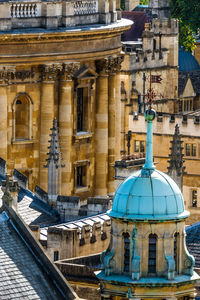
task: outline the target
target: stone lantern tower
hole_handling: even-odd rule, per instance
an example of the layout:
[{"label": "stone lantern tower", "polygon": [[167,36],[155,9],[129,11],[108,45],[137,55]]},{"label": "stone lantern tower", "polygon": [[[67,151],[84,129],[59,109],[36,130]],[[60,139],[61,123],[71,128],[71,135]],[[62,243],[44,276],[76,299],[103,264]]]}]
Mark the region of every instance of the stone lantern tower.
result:
[{"label": "stone lantern tower", "polygon": [[102,255],[102,260],[103,270],[97,275],[101,283],[101,287],[102,299],[122,300],[129,299],[194,299],[195,295],[194,283],[200,278],[193,270],[194,264],[194,258],[188,253],[185,242],[185,219],[189,216],[189,212],[184,209],[184,202],[182,194],[176,183],[167,175],[155,169],[153,162],[153,141],[152,124],[155,117],[155,111],[150,108],[146,111],[147,131],[147,137],[146,160],[143,169],[132,174],[122,183],[116,192],[113,202],[113,206],[109,214],[112,220],[111,239],[109,247]]}]

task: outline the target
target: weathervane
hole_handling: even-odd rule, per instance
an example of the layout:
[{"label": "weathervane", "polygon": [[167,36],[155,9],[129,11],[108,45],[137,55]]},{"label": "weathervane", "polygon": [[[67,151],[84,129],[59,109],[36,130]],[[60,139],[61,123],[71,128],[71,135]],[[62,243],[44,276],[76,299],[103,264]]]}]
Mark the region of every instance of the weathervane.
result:
[{"label": "weathervane", "polygon": [[163,96],[160,92],[160,94],[156,94],[153,88],[152,89],[152,84],[155,83],[162,84],[162,80],[161,75],[152,75],[150,71],[150,86],[146,94],[145,91],[145,83],[147,79],[147,78],[144,72],[143,75],[143,94],[144,110],[145,113],[145,107],[146,103],[145,102],[145,98],[147,98],[147,104],[148,102],[150,109],[152,106],[153,101],[156,97],[157,96],[161,96],[159,97],[163,98]]}]

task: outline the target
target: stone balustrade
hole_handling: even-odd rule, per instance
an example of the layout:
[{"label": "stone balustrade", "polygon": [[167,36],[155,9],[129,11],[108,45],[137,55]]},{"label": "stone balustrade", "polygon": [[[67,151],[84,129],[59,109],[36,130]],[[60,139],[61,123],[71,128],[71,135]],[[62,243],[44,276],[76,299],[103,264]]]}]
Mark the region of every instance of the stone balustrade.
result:
[{"label": "stone balustrade", "polygon": [[12,3],[10,7],[10,14],[12,18],[21,18],[34,17],[38,16],[37,12],[37,3]]},{"label": "stone balustrade", "polygon": [[91,14],[98,13],[98,1],[96,0],[85,0],[87,1],[81,0],[77,0],[79,1],[74,1],[74,15],[86,15]]},{"label": "stone balustrade", "polygon": [[[121,15],[117,13],[121,9],[116,6],[116,0],[77,0],[61,1],[57,0],[53,1],[48,1],[40,0],[33,2],[29,0],[29,2],[22,1],[10,2],[3,0],[0,4],[0,30],[3,31],[21,28],[48,28],[53,29],[61,27],[71,27],[83,25],[96,24],[100,23],[103,24],[109,24],[121,19]],[[23,19],[23,22],[20,20]]]}]

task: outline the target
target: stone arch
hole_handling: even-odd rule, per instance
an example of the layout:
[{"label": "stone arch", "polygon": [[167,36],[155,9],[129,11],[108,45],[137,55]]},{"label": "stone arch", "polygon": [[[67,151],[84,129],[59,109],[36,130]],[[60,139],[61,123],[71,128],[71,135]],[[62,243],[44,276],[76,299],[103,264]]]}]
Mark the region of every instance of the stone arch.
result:
[{"label": "stone arch", "polygon": [[33,102],[30,96],[26,93],[18,93],[15,98],[12,104],[12,113],[13,115],[12,117],[13,123],[12,141],[28,140],[32,139],[32,110]]}]

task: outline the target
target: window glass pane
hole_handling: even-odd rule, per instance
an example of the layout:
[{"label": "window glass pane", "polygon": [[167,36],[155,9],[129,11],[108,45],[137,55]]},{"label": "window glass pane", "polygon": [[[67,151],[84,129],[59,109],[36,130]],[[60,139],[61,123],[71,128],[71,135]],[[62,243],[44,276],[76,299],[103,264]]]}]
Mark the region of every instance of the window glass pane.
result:
[{"label": "window glass pane", "polygon": [[192,156],[196,156],[196,144],[192,144]]},{"label": "window glass pane", "polygon": [[130,266],[130,262],[129,264],[130,260],[130,238],[128,233],[125,233],[124,236],[124,272],[129,272]]},{"label": "window glass pane", "polygon": [[146,142],[142,141],[140,143],[140,152],[145,152],[145,143]]},{"label": "window glass pane", "polygon": [[135,141],[135,150],[134,148],[135,152],[139,152],[140,150],[139,151],[140,142],[139,141]]},{"label": "window glass pane", "polygon": [[192,190],[192,207],[197,207],[197,190]]},{"label": "window glass pane", "polygon": [[190,156],[190,152],[191,144],[186,144],[186,156]]},{"label": "window glass pane", "polygon": [[77,131],[80,132],[78,131],[83,131],[83,88],[78,88],[77,91]]},{"label": "window glass pane", "polygon": [[182,101],[180,101],[179,104],[179,112],[182,112]]},{"label": "window glass pane", "polygon": [[151,273],[156,273],[156,243],[157,239],[156,235],[152,234],[149,237],[149,249],[148,266],[148,272]]}]

